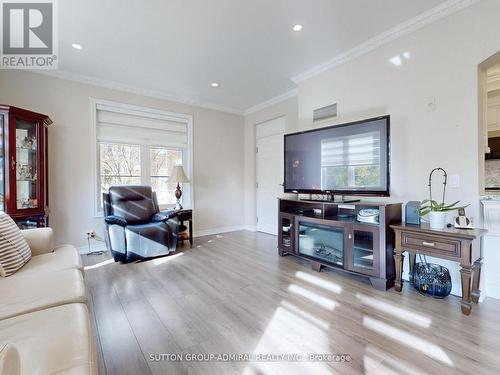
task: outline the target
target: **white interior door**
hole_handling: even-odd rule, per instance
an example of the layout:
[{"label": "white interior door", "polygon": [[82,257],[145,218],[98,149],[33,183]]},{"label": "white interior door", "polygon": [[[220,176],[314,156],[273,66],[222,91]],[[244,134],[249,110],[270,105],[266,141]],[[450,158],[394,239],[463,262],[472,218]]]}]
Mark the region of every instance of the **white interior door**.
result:
[{"label": "white interior door", "polygon": [[284,151],[283,137],[285,130],[286,117],[282,117],[272,120],[256,125],[256,143],[257,147],[256,160],[256,194],[257,230],[258,231],[277,235],[278,209],[278,205],[277,198],[283,195]]}]

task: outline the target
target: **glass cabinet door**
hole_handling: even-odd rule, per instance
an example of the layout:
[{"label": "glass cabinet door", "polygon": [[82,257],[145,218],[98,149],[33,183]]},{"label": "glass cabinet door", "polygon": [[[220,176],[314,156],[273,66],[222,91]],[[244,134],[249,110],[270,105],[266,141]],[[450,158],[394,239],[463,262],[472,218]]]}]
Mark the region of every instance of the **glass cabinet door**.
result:
[{"label": "glass cabinet door", "polygon": [[353,243],[351,259],[353,270],[362,273],[370,275],[376,274],[378,271],[377,267],[378,255],[378,229],[372,230],[355,226],[353,227],[352,238]]},{"label": "glass cabinet door", "polygon": [[37,146],[38,142],[37,135],[37,123],[20,120],[16,119],[15,126],[16,158],[15,162],[16,180],[16,209],[20,210],[38,208],[39,202],[37,183],[38,174],[37,155]]},{"label": "glass cabinet door", "polygon": [[4,162],[5,153],[3,140],[4,136],[5,114],[0,113],[0,211],[5,211],[5,189]]},{"label": "glass cabinet door", "polygon": [[278,239],[279,243],[278,245],[282,253],[295,253],[294,246],[294,235],[295,231],[294,230],[293,217],[285,214],[280,214],[279,218]]},{"label": "glass cabinet door", "polygon": [[316,222],[299,221],[298,230],[298,254],[323,262],[326,262],[332,265],[343,267],[344,263],[344,227],[328,226],[314,223]]}]

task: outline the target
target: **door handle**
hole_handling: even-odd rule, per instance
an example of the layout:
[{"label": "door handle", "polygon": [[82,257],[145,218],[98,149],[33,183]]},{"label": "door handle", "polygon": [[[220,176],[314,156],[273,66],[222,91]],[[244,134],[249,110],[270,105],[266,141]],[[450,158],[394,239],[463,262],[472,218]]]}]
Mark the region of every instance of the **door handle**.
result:
[{"label": "door handle", "polygon": [[423,246],[430,247],[434,247],[435,245],[435,243],[433,242],[427,242],[423,241],[422,244]]}]

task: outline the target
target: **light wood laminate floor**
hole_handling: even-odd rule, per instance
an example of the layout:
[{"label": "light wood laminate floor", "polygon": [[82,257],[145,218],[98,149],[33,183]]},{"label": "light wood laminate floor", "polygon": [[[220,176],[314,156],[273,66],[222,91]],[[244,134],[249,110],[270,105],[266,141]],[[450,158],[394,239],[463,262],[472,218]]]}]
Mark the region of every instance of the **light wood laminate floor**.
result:
[{"label": "light wood laminate floor", "polygon": [[[401,294],[391,290],[384,292],[374,290],[366,280],[327,270],[320,273],[311,270],[309,263],[290,256],[278,257],[276,249],[276,236],[242,231],[195,239],[194,247],[170,256],[134,264],[116,264],[107,256],[84,256],[86,279],[92,296],[91,310],[97,337],[100,373],[105,374],[292,374],[477,374],[500,373],[500,300],[489,299],[474,307],[470,316],[461,315],[459,298],[451,296],[444,300],[437,300],[419,295],[406,283]],[[342,353],[351,355],[351,362],[195,362],[151,361],[150,354],[187,353]]]}]

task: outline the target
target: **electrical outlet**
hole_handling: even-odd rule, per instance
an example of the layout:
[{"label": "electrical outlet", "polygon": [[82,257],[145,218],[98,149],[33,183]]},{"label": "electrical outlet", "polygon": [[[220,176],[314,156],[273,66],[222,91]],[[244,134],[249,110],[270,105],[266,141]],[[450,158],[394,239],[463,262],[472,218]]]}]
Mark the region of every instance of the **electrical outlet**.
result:
[{"label": "electrical outlet", "polygon": [[460,188],[460,175],[453,174],[455,175],[449,175],[449,180],[448,184],[450,188]]},{"label": "electrical outlet", "polygon": [[426,108],[427,112],[432,112],[436,110],[436,103],[435,99],[430,99],[426,104]]},{"label": "electrical outlet", "polygon": [[96,237],[96,234],[94,230],[93,229],[91,230],[87,230],[86,233],[87,239],[92,239]]}]

